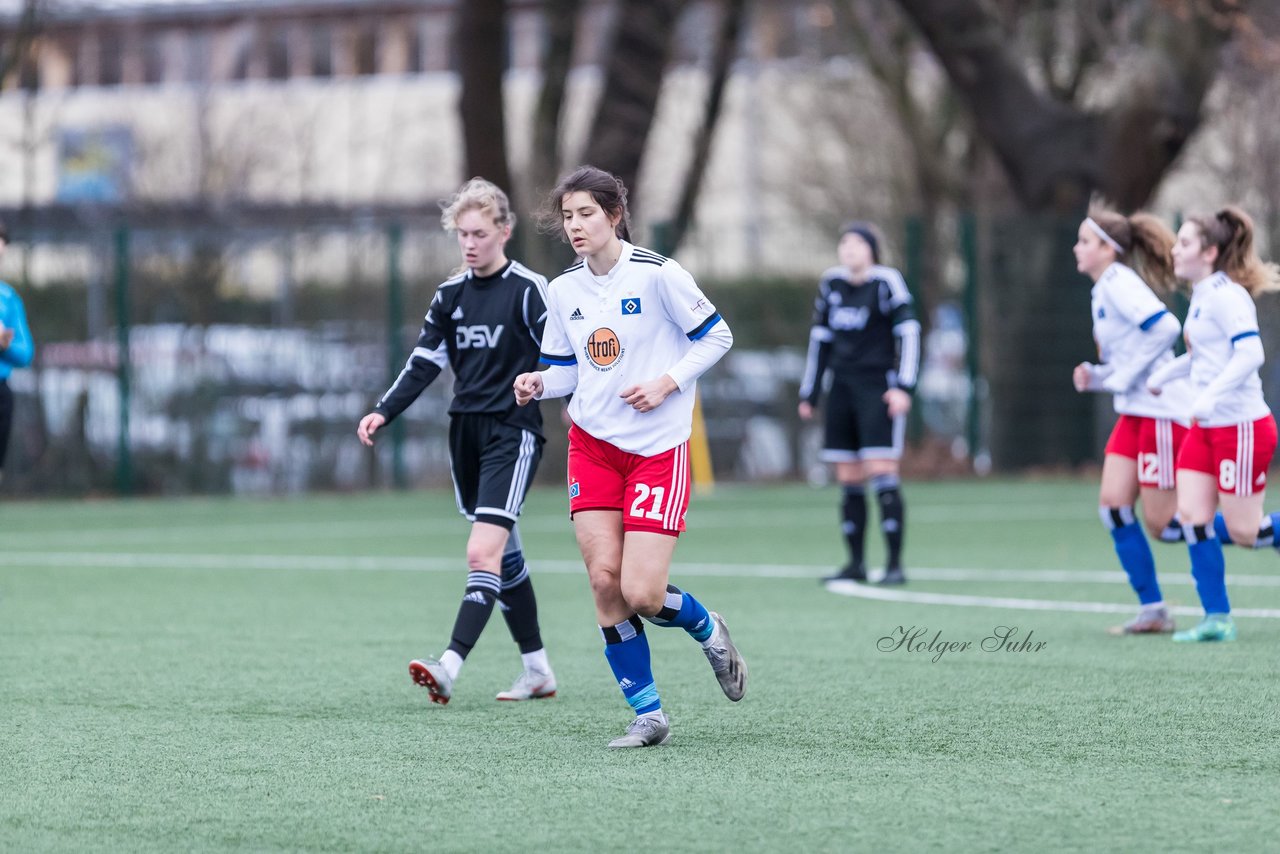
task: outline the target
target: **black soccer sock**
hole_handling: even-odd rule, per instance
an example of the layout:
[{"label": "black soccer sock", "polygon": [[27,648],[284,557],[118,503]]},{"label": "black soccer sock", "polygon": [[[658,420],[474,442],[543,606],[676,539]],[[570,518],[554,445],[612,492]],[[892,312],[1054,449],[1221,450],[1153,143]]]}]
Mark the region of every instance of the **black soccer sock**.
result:
[{"label": "black soccer sock", "polygon": [[533,652],[543,648],[539,627],[537,603],[528,569],[521,551],[504,553],[499,605],[512,637],[517,644],[522,654]]},{"label": "black soccer sock", "polygon": [[887,554],[886,566],[891,569],[900,568],[903,539],[904,517],[904,505],[901,494],[899,478],[895,475],[881,475],[871,479],[871,486],[875,493],[880,506],[881,528],[885,539]]},{"label": "black soccer sock", "polygon": [[843,494],[841,506],[842,518],[842,528],[850,558],[850,566],[857,568],[864,566],[864,546],[867,512],[864,489],[861,484],[845,484],[843,488]]},{"label": "black soccer sock", "polygon": [[465,659],[479,638],[490,617],[500,591],[500,580],[498,574],[482,571],[473,571],[468,574],[466,590],[454,625],[451,642],[448,649],[456,652],[461,658]]}]

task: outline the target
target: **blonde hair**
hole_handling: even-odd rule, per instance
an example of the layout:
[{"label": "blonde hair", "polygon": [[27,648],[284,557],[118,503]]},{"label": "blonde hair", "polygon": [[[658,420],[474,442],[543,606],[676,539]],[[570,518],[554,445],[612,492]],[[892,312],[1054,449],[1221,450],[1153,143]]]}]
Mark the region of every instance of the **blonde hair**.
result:
[{"label": "blonde hair", "polygon": [[447,200],[441,203],[442,214],[441,219],[442,226],[449,232],[457,231],[457,218],[469,210],[479,210],[491,217],[499,227],[515,227],[515,215],[511,212],[509,198],[504,191],[491,182],[480,177],[474,177],[465,183],[460,190]]},{"label": "blonde hair", "polygon": [[1211,215],[1192,217],[1187,220],[1200,231],[1203,247],[1215,246],[1219,252],[1214,264],[1215,271],[1223,272],[1254,296],[1266,291],[1280,290],[1280,268],[1275,264],[1262,261],[1257,254],[1253,244],[1254,225],[1252,220],[1240,207],[1228,205]]},{"label": "blonde hair", "polygon": [[1124,251],[1120,256],[1125,263],[1137,270],[1147,284],[1163,291],[1174,290],[1177,281],[1173,271],[1172,250],[1176,238],[1174,234],[1160,219],[1146,212],[1138,212],[1126,217],[1122,214],[1101,206],[1092,206],[1087,215]]}]

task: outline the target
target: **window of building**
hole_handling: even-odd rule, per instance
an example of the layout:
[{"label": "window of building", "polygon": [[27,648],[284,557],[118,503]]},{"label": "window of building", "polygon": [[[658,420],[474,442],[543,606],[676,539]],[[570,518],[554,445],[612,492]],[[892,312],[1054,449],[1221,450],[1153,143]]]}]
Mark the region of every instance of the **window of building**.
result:
[{"label": "window of building", "polygon": [[421,28],[417,25],[406,27],[407,53],[405,71],[410,74],[417,74],[424,71],[424,49]]},{"label": "window of building", "polygon": [[165,34],[157,31],[148,31],[142,35],[142,49],[143,81],[149,85],[154,85],[164,82],[165,74]]},{"label": "window of building", "polygon": [[311,72],[314,77],[331,77],[333,73],[333,30],[330,24],[318,24],[311,28]]},{"label": "window of building", "polygon": [[98,42],[98,63],[97,84],[103,86],[116,86],[122,84],[124,39],[121,32],[113,30],[105,29],[99,33]]},{"label": "window of building", "polygon": [[212,42],[212,35],[207,30],[194,30],[185,35],[186,43],[184,51],[185,65],[183,77],[186,82],[193,83],[203,83],[210,79],[210,66]]},{"label": "window of building", "polygon": [[286,24],[280,23],[272,26],[268,29],[265,40],[266,65],[267,77],[273,80],[284,80],[289,78],[290,74],[289,51],[289,34]]},{"label": "window of building", "polygon": [[354,73],[360,76],[366,76],[376,74],[378,70],[377,65],[377,56],[378,42],[376,28],[367,24],[358,27],[354,33],[353,49]]}]

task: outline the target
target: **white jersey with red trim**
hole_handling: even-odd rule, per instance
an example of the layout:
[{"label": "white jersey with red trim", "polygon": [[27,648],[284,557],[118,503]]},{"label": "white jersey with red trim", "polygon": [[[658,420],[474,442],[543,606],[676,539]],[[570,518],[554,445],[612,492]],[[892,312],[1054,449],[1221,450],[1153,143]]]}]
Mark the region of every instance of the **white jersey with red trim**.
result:
[{"label": "white jersey with red trim", "polygon": [[[594,437],[630,453],[648,457],[672,449],[690,438],[697,377],[708,365],[676,367],[697,341],[718,342],[726,352],[733,340],[727,325],[690,275],[675,261],[624,241],[620,258],[606,276],[595,276],[581,259],[549,284],[548,315],[542,341],[541,360],[551,366],[576,366],[576,387],[553,390],[549,396],[573,392],[568,412],[575,424]],[[623,389],[658,378],[669,373],[680,388],[649,412],[636,411],[619,396]]]},{"label": "white jersey with red trim", "polygon": [[[1130,379],[1127,389],[1114,394],[1113,403],[1116,413],[1154,418],[1169,418],[1189,427],[1193,394],[1190,384],[1182,378],[1168,382],[1158,397],[1147,390],[1147,378],[1151,372],[1174,358],[1172,344],[1176,337],[1176,321],[1167,345],[1153,353],[1148,337],[1156,331],[1154,327],[1167,316],[1172,319],[1165,305],[1138,274],[1126,265],[1116,262],[1107,268],[1094,285],[1091,294],[1093,333],[1101,362],[1111,367],[1114,372],[1127,371]],[[1146,362],[1146,367],[1140,369],[1139,362]]]},{"label": "white jersey with red trim", "polygon": [[[1217,272],[1195,284],[1184,328],[1184,335],[1191,358],[1190,380],[1195,393],[1200,394],[1223,373],[1232,356],[1236,342],[1260,335],[1255,302],[1247,290],[1224,273]],[[1271,413],[1264,399],[1261,380],[1257,370],[1253,370],[1233,387],[1220,390],[1214,401],[1212,415],[1197,422],[1206,427],[1223,426],[1252,422]]]}]

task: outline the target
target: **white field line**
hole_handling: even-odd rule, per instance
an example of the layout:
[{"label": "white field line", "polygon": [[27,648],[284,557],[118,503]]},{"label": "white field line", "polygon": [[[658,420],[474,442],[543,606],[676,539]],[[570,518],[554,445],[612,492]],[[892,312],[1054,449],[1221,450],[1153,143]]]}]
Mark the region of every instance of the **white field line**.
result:
[{"label": "white field line", "polygon": [[[402,517],[370,520],[264,521],[206,525],[180,524],[165,526],[117,528],[103,523],[70,531],[3,532],[3,541],[34,548],[47,541],[62,546],[78,543],[89,545],[168,542],[179,543],[213,534],[221,539],[253,536],[257,540],[380,538],[389,534],[402,535],[407,523]],[[1095,513],[1084,512],[1074,505],[1046,504],[990,504],[911,507],[913,523],[967,523],[989,521],[1080,521],[1097,518]],[[781,508],[750,523],[753,528],[778,528],[792,530],[803,526],[825,531],[831,528],[831,514]],[[454,533],[464,537],[467,523],[458,513],[446,512],[412,520],[413,534]],[[689,517],[690,526],[701,529],[742,529],[743,512],[723,510],[699,513],[695,507]],[[566,508],[564,516],[527,516],[519,522],[521,530],[543,532],[572,531]]]},{"label": "white field line", "polygon": [[[906,603],[1025,610],[1107,613],[1132,613],[1135,605],[1129,604],[975,596],[921,592],[883,588],[847,581],[837,581],[826,584],[828,591],[859,598]],[[1232,616],[1280,619],[1280,609],[1232,608]],[[1197,616],[1204,614],[1202,609],[1187,606],[1173,606],[1168,609],[1176,615]]]},{"label": "white field line", "polygon": [[[115,569],[183,569],[187,570],[461,572],[461,560],[451,558],[282,555],[216,555],[204,554],[48,552],[0,552],[0,568],[65,567]],[[826,589],[844,595],[874,600],[969,607],[1104,613],[1127,613],[1133,611],[1133,604],[979,596],[890,589],[849,582],[831,582]],[[912,579],[959,582],[1027,582],[1077,584],[1123,584],[1123,573],[1102,571],[1006,570],[920,568],[911,570]],[[816,579],[823,570],[809,565],[676,563],[675,575],[753,578]],[[534,560],[531,567],[535,573],[586,574],[579,560]],[[1280,587],[1280,575],[1232,575],[1227,578],[1231,587]],[[1242,617],[1280,618],[1280,609],[1236,609],[1232,613]],[[1193,584],[1189,576],[1178,575],[1160,579],[1164,584]],[[1174,614],[1197,615],[1201,610],[1191,607],[1173,607]]]}]

